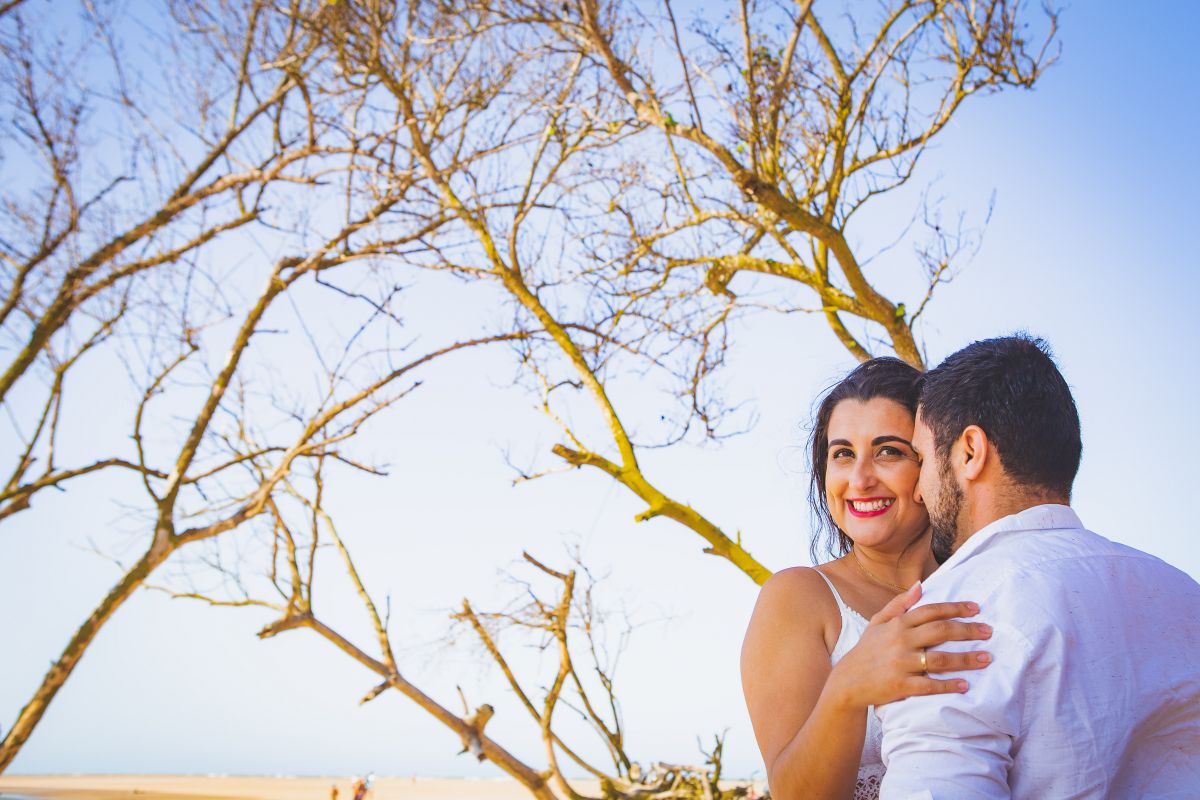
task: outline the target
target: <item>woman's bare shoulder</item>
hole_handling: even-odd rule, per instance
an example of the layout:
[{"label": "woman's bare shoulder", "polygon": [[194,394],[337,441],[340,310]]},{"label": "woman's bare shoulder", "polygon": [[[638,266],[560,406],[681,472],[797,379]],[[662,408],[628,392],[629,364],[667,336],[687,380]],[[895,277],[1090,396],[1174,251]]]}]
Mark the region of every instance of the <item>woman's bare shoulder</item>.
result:
[{"label": "woman's bare shoulder", "polygon": [[840,617],[837,604],[825,579],[813,567],[797,566],[775,572],[761,587],[754,613],[754,623],[773,628],[823,630]]},{"label": "woman's bare shoulder", "polygon": [[836,608],[836,603],[826,581],[816,568],[804,566],[795,566],[775,572],[765,583],[760,591],[760,597],[788,599],[828,600],[829,604]]},{"label": "woman's bare shoulder", "polygon": [[743,686],[754,715],[773,705],[781,694],[792,698],[819,690],[830,667],[829,656],[841,631],[840,611],[821,575],[809,567],[793,567],[774,574],[762,587],[743,641],[740,658]]}]

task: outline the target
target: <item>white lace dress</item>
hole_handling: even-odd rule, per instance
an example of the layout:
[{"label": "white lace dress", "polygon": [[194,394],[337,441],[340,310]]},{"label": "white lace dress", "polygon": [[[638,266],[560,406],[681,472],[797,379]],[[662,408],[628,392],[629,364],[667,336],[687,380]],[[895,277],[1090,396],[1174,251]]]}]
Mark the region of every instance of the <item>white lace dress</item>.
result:
[{"label": "white lace dress", "polygon": [[[878,800],[880,787],[885,770],[881,757],[882,727],[874,712],[874,707],[869,707],[867,714],[866,733],[855,792],[853,796],[854,800]],[[818,570],[818,574],[826,581],[838,606],[841,617],[841,630],[831,656],[831,664],[836,664],[859,640],[868,624],[868,620],[847,605],[829,579]]]}]

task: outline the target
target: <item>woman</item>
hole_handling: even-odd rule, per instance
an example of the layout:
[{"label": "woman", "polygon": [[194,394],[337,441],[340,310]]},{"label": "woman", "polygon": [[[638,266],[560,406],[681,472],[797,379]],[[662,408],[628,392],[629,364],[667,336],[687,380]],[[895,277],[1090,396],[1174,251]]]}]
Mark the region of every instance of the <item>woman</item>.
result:
[{"label": "woman", "polygon": [[814,568],[796,567],[776,573],[762,588],[742,649],[742,681],[749,712],[775,800],[798,798],[875,798],[884,772],[880,757],[881,732],[872,707],[913,695],[967,691],[966,681],[936,679],[929,674],[986,667],[991,658],[986,652],[944,653],[925,650],[949,640],[986,639],[991,635],[988,625],[949,620],[979,613],[974,603],[940,603],[905,612],[920,598],[920,582],[936,568],[927,514],[918,492],[919,461],[911,445],[917,401],[919,371],[897,358],[877,358],[860,365],[830,391],[819,406],[811,439],[812,478],[810,500],[820,528],[827,532],[830,552],[840,557]]}]

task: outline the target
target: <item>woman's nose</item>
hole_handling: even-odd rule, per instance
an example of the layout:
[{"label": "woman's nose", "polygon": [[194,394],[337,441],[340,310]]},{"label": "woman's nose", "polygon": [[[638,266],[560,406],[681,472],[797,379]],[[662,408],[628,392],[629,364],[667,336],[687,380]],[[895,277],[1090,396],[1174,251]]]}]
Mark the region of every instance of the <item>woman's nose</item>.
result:
[{"label": "woman's nose", "polygon": [[876,476],[874,470],[874,465],[870,459],[860,459],[856,460],[853,470],[850,477],[850,487],[853,489],[865,489],[873,486],[876,481]]}]

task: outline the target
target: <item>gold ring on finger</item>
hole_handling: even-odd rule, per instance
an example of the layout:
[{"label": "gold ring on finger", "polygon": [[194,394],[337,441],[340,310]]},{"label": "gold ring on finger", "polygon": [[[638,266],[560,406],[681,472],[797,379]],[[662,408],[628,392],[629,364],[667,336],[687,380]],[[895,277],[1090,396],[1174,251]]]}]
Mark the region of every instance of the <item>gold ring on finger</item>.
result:
[{"label": "gold ring on finger", "polygon": [[926,649],[922,648],[920,652],[921,662],[921,672],[927,675],[927,666],[928,666]]}]

